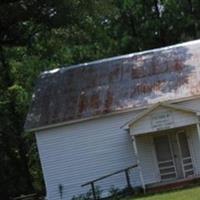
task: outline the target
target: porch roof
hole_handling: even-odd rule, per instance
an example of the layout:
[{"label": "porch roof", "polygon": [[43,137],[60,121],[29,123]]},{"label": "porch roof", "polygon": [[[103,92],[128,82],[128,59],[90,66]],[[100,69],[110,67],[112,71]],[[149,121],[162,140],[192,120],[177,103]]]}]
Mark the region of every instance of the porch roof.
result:
[{"label": "porch roof", "polygon": [[169,108],[171,109],[180,111],[190,113],[197,115],[199,114],[199,112],[191,109],[186,108],[181,106],[175,105],[169,103],[163,102],[159,102],[157,103],[145,110],[141,113],[139,114],[133,119],[129,121],[122,126],[122,128],[129,127],[133,125],[140,120],[142,120],[144,117],[148,115],[155,110],[160,107]]},{"label": "porch roof", "polygon": [[186,126],[198,123],[198,120],[199,112],[194,110],[183,107],[180,106],[167,103],[157,103],[146,110],[139,114],[132,120],[131,120],[121,127],[126,129],[129,128],[130,132],[131,135],[135,135],[148,133],[175,128]]}]

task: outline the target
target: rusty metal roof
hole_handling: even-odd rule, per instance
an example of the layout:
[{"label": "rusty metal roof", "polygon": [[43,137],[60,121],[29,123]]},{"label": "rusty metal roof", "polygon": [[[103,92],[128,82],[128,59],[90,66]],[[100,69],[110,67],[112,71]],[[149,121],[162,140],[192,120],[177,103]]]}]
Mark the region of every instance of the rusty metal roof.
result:
[{"label": "rusty metal roof", "polygon": [[83,119],[89,118],[127,109],[141,107],[161,101],[172,100],[188,97],[196,95],[200,95],[200,40],[194,41],[168,47],[120,56],[68,67],[58,69],[42,73],[39,78],[36,87],[33,97],[31,107],[26,119],[25,128],[27,130],[39,129],[51,125]]}]

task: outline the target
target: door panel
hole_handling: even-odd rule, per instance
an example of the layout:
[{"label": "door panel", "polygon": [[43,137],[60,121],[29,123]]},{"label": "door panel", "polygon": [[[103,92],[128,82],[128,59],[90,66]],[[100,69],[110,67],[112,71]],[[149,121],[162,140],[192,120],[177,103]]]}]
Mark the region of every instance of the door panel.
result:
[{"label": "door panel", "polygon": [[187,138],[185,134],[186,133],[180,133],[178,134],[180,146],[182,155],[183,158],[190,157],[190,153],[188,143]]},{"label": "door panel", "polygon": [[169,134],[170,140],[172,147],[173,156],[175,164],[177,175],[177,179],[180,179],[184,177],[182,163],[182,161],[180,149],[178,141],[177,134],[171,134],[170,135]]},{"label": "door panel", "polygon": [[182,133],[177,134],[178,140],[179,140],[181,156],[182,160],[182,164],[183,168],[184,177],[188,177],[194,175],[194,172],[192,160],[190,152],[188,143],[186,135],[183,131]]},{"label": "door panel", "polygon": [[154,138],[154,142],[155,146],[156,154],[158,162],[158,165],[160,173],[161,180],[165,180],[174,179],[176,178],[176,172],[173,158],[171,149],[170,142],[168,135],[164,135],[162,136],[158,136]]}]

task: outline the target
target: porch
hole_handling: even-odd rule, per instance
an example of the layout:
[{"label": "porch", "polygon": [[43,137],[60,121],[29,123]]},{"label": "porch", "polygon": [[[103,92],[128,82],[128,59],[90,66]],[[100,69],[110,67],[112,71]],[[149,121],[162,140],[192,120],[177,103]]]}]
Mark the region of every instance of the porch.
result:
[{"label": "porch", "polygon": [[163,185],[167,185],[194,179],[200,177],[200,139],[199,116],[196,111],[191,110],[172,105],[160,103],[145,111],[133,120],[128,123],[128,129],[133,141],[134,152],[139,166],[139,169],[141,184],[144,190],[150,187],[159,187]]},{"label": "porch", "polygon": [[189,177],[177,180],[173,180],[164,182],[155,183],[146,185],[146,189],[148,193],[156,193],[170,191],[176,189],[188,188],[196,186],[200,184],[200,176],[191,176],[193,177]]}]

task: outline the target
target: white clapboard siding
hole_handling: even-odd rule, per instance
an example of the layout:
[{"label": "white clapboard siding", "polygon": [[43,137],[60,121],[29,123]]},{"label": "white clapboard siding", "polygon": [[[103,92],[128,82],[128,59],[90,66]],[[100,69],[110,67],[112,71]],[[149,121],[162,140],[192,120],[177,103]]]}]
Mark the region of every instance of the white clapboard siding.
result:
[{"label": "white clapboard siding", "polygon": [[[63,193],[63,199],[71,199],[72,196],[88,191],[89,187],[81,188],[81,184],[94,179],[127,167],[136,163],[131,138],[127,132],[120,128],[124,123],[131,119],[134,115],[133,113],[129,113],[116,116],[108,117],[84,122],[63,127],[42,131],[37,133],[37,141],[47,189],[47,192],[49,200],[53,200],[60,199],[57,185],[62,184],[64,188]],[[113,185],[116,187],[122,188],[126,186],[126,183],[124,174],[120,174],[104,180],[97,183],[103,190],[108,189]],[[131,180],[134,185],[141,184],[137,173],[133,171],[131,174]]]},{"label": "white clapboard siding", "polygon": [[[87,192],[89,187],[82,188],[81,185],[86,182],[100,177],[132,165],[136,163],[131,137],[129,135],[121,126],[135,118],[139,111],[135,111],[87,121],[55,128],[43,130],[36,133],[37,142],[42,166],[47,192],[48,200],[61,200],[58,187],[60,183],[63,187],[63,194],[62,199],[69,200],[75,195]],[[153,183],[158,181],[156,166],[153,162],[152,145],[150,138],[141,136],[141,138],[137,137],[137,145],[139,149],[139,155],[142,159],[141,165],[144,176],[145,184]],[[105,192],[113,185],[116,187],[121,188],[125,187],[126,183],[124,174],[120,174],[101,181],[97,183]],[[194,148],[194,154],[197,161],[197,171],[200,172],[199,147],[198,139],[192,139]],[[141,185],[138,170],[139,169],[131,170],[131,183],[135,186]],[[192,108],[192,101],[185,103],[181,103],[182,106]],[[200,102],[195,100],[194,106],[197,111]],[[181,121],[182,116],[182,112],[179,117]]]}]

